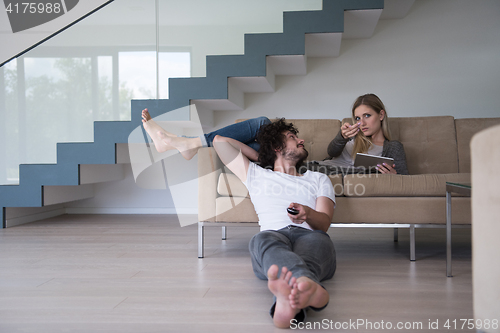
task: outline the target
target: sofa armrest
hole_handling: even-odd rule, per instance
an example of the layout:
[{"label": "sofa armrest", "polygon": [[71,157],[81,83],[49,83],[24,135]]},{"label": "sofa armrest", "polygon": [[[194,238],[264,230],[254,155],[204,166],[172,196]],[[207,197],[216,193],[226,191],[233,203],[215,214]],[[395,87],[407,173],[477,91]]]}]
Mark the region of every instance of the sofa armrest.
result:
[{"label": "sofa armrest", "polygon": [[198,220],[200,221],[215,222],[216,210],[217,187],[219,176],[223,168],[223,164],[215,151],[211,146],[206,148],[200,148],[198,151]]}]

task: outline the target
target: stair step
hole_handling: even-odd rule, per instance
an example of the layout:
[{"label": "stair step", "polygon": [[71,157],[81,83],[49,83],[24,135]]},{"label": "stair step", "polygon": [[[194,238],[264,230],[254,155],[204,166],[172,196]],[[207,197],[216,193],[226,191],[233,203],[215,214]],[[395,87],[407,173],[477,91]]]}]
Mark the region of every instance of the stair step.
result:
[{"label": "stair step", "polygon": [[[39,185],[37,189],[35,189],[31,186],[25,185],[2,185],[0,188],[0,195],[2,206],[5,207],[40,207],[42,203],[42,191]],[[5,216],[5,208],[4,208],[1,216],[4,220]]]},{"label": "stair step", "polygon": [[79,185],[79,169],[76,162],[61,163],[56,164],[23,164],[19,166],[19,171],[20,185],[23,186],[39,187],[45,185]]},{"label": "stair step", "polygon": [[227,76],[225,79],[227,83],[227,89],[226,98],[218,99],[193,99],[196,105],[204,108],[212,110],[231,111],[235,110],[238,111],[242,111],[244,108],[244,94],[238,87],[235,82],[227,79]]},{"label": "stair step", "polygon": [[125,173],[123,164],[104,164],[94,165],[84,164],[80,166],[80,185],[84,185],[100,183],[105,182],[123,180],[125,177]]},{"label": "stair step", "polygon": [[269,64],[275,75],[307,75],[307,55],[287,55],[285,56],[269,56],[268,59]]},{"label": "stair step", "polygon": [[341,42],[342,38],[342,33],[315,33],[313,34],[306,34],[305,38],[306,52],[307,57],[338,57],[340,53]]},{"label": "stair step", "polygon": [[225,55],[207,56],[206,63],[206,77],[236,77],[259,76],[266,76],[265,65],[265,58],[258,56],[251,56],[246,54],[244,55]]},{"label": "stair step", "polygon": [[348,39],[370,38],[373,34],[376,26],[380,18],[383,9],[376,9],[374,10],[364,10],[346,11],[344,15],[344,29],[343,38]]},{"label": "stair step", "polygon": [[228,79],[231,83],[235,85],[238,89],[244,93],[267,93],[275,91],[275,76],[273,72],[271,75],[264,76],[246,77],[232,77]]},{"label": "stair step", "polygon": [[77,161],[81,164],[116,164],[115,149],[115,143],[110,141],[104,142],[85,142],[63,143],[57,143],[57,158],[58,164],[68,162]]},{"label": "stair step", "polygon": [[256,57],[262,57],[263,60],[265,56],[284,55],[301,55],[305,54],[304,33],[270,33],[266,34],[245,34],[244,40],[245,56]]},{"label": "stair step", "polygon": [[43,186],[43,200],[42,205],[46,206],[64,203],[79,200],[91,198],[94,196],[94,189],[93,185],[81,185],[79,186]]},{"label": "stair step", "polygon": [[380,19],[384,20],[387,19],[402,19],[407,15],[415,1],[416,0],[384,0],[384,9],[381,15]]}]

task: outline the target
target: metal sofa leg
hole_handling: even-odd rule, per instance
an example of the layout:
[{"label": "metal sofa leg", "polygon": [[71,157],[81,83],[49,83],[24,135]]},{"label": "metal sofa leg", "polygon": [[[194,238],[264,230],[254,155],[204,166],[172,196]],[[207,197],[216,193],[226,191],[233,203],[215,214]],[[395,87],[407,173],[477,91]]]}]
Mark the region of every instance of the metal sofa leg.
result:
[{"label": "metal sofa leg", "polygon": [[394,242],[398,242],[398,228],[394,228]]},{"label": "metal sofa leg", "polygon": [[222,228],[222,240],[226,240],[227,238],[227,228],[228,227],[224,226]]},{"label": "metal sofa leg", "polygon": [[203,222],[198,222],[198,258],[204,258],[204,227],[202,223]]},{"label": "metal sofa leg", "polygon": [[411,261],[415,261],[415,226],[416,225],[412,224],[410,226],[410,259]]}]

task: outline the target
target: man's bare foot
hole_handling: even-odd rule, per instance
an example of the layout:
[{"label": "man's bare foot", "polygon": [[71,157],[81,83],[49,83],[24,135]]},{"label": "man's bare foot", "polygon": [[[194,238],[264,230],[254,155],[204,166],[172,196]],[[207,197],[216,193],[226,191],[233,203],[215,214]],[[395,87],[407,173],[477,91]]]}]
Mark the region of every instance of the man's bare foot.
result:
[{"label": "man's bare foot", "polygon": [[157,136],[164,146],[168,146],[178,150],[185,159],[188,160],[192,159],[197,153],[198,149],[203,146],[202,145],[201,139],[197,137],[195,138],[189,138],[173,136],[168,136],[164,131],[160,131],[156,134]]},{"label": "man's bare foot", "polygon": [[148,111],[148,109],[144,109],[141,114],[143,125],[143,126],[150,136],[155,134],[153,133],[163,130],[155,121],[153,121]]},{"label": "man's bare foot", "polygon": [[293,284],[295,284],[295,278],[292,277],[292,273],[285,267],[283,267],[280,275],[278,278],[278,273],[279,269],[277,265],[272,265],[267,272],[268,278],[268,288],[276,296],[276,303],[273,321],[276,327],[283,328],[290,328],[291,321],[300,310],[301,309],[295,309],[291,307],[289,298],[291,294]]},{"label": "man's bare foot", "polygon": [[149,113],[147,108],[142,111],[142,121],[146,130],[147,130],[146,127],[152,131],[162,131],[168,136],[176,137],[177,135],[174,134],[164,130],[164,129],[155,122],[152,119],[152,118]]},{"label": "man's bare foot", "polygon": [[152,118],[149,113],[147,108],[145,109],[143,109],[141,115],[143,123],[148,122],[146,121],[152,120]]},{"label": "man's bare foot", "polygon": [[310,279],[306,277],[299,277],[293,285],[289,298],[291,308],[296,309],[302,309],[311,306],[317,308],[321,308],[328,304],[329,299],[329,295],[327,291],[317,283]]},{"label": "man's bare foot", "polygon": [[171,136],[176,137],[174,134],[167,132],[152,119],[147,109],[142,110],[142,118],[143,126],[146,131],[152,139],[156,149],[160,153],[176,148],[165,143],[158,135],[158,133],[162,133],[166,136]]},{"label": "man's bare foot", "polygon": [[164,152],[168,150],[177,149],[186,160],[190,160],[196,155],[199,148],[203,146],[200,138],[191,138],[179,137],[172,133],[166,131],[153,120],[152,119],[147,109],[142,110],[142,117],[143,127],[152,139],[156,149],[160,153]]}]

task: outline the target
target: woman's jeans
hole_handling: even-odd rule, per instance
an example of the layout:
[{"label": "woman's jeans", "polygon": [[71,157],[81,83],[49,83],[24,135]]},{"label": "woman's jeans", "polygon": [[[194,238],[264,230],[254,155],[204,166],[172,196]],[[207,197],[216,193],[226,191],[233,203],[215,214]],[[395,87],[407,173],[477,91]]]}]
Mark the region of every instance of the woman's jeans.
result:
[{"label": "woman's jeans", "polygon": [[218,135],[231,138],[241,142],[247,145],[257,151],[259,150],[260,146],[255,140],[258,132],[261,126],[272,122],[266,117],[259,117],[257,118],[249,119],[241,122],[230,125],[200,137],[201,140],[204,147],[211,147],[214,137]]}]

